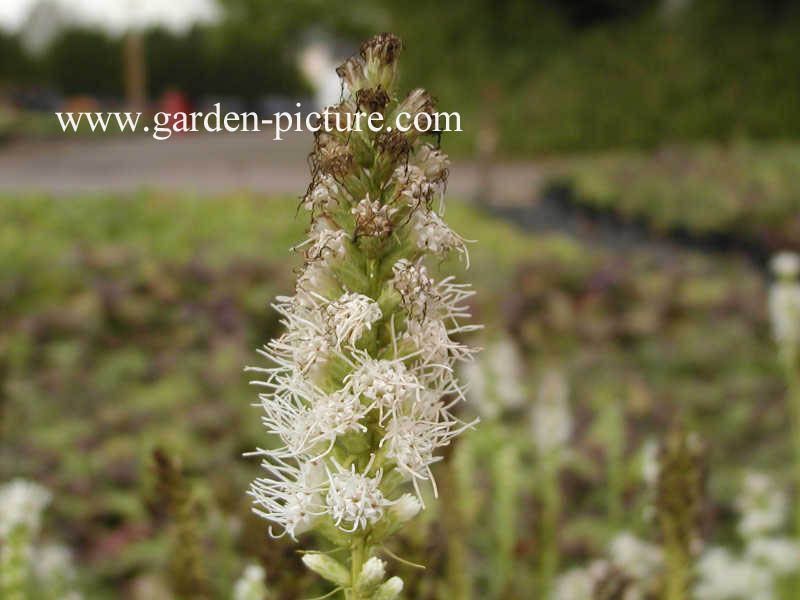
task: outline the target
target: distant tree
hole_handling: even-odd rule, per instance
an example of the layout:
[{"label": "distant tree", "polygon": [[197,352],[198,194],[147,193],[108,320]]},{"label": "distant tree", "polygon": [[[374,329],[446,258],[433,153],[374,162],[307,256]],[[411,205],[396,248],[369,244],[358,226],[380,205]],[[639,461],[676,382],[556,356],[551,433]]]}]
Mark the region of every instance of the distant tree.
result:
[{"label": "distant tree", "polygon": [[243,35],[226,28],[221,33],[219,44],[214,50],[210,78],[210,91],[241,96],[252,99],[267,93],[277,93],[288,94],[305,91],[305,87],[292,56],[287,51],[286,46],[269,39],[257,39]]},{"label": "distant tree", "polygon": [[111,38],[99,31],[82,27],[66,29],[56,38],[47,50],[47,61],[50,80],[62,91],[67,94],[91,94],[99,96],[120,96],[122,92],[122,62],[120,42]]},{"label": "distant tree", "polygon": [[19,36],[0,30],[0,84],[5,84],[23,82],[33,79],[37,74],[37,69],[34,59],[27,53],[22,44]]},{"label": "distant tree", "polygon": [[638,16],[649,9],[658,7],[659,0],[551,0],[558,7],[572,25],[579,27],[625,18],[630,18]]},{"label": "distant tree", "polygon": [[286,43],[280,44],[267,35],[258,35],[242,24],[225,23],[221,25],[196,26],[185,34],[179,35],[163,29],[155,29],[149,32],[146,39],[147,57],[151,96],[156,97],[168,88],[175,87],[195,98],[204,94],[222,94],[254,99],[266,93],[297,93],[306,90]]},{"label": "distant tree", "polygon": [[157,98],[169,87],[176,87],[190,96],[196,96],[208,90],[210,85],[212,56],[209,46],[207,27],[197,25],[182,35],[163,28],[156,28],[147,33],[145,44],[150,98]]}]

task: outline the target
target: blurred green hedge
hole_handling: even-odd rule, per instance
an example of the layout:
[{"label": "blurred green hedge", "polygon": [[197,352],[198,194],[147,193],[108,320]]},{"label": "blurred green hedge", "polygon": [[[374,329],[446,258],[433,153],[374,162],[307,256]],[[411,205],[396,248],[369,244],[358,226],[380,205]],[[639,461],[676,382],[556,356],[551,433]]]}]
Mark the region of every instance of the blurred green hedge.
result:
[{"label": "blurred green hedge", "polygon": [[729,145],[706,144],[665,146],[654,152],[617,152],[586,155],[563,162],[558,176],[553,178],[571,185],[571,203],[616,215],[622,220],[642,223],[657,233],[685,232],[694,237],[727,236],[745,243],[756,244],[771,252],[787,248],[800,248],[800,183],[797,176],[800,163],[800,149],[797,144],[788,142],[760,143],[738,141]]},{"label": "blurred green hedge", "polygon": [[[435,90],[445,109],[462,111],[467,135],[450,135],[462,144],[475,137],[483,122],[494,119],[500,134],[500,150],[512,155],[573,151],[625,146],[650,147],[671,140],[789,137],[800,135],[800,78],[800,55],[795,48],[800,33],[800,11],[797,3],[715,0],[687,3],[684,11],[665,16],[660,2],[553,2],[531,3],[509,0],[499,4],[485,0],[440,3],[434,10],[420,0],[411,0],[392,13],[392,24],[408,44],[403,73],[407,84]],[[618,5],[619,10],[587,23],[574,22],[571,5]],[[588,16],[590,6],[572,7]]]},{"label": "blurred green hedge", "polygon": [[[221,94],[250,99],[271,93],[307,93],[291,55],[309,31],[329,31],[357,47],[358,41],[379,30],[392,29],[407,42],[402,67],[404,86],[429,88],[439,97],[442,110],[462,112],[465,133],[451,135],[450,147],[463,152],[471,151],[480,128],[493,121],[500,134],[500,151],[520,155],[626,146],[649,147],[671,140],[792,137],[800,135],[800,54],[796,50],[800,29],[800,8],[796,3],[717,0],[688,3],[682,11],[667,16],[660,2],[522,2],[518,0],[447,0],[435,4],[414,0],[403,3],[356,1],[322,10],[315,0],[274,5],[244,0],[226,0],[227,16],[219,25],[194,27],[182,35],[156,29],[145,35],[150,91],[155,96],[172,84],[192,95]],[[27,54],[16,37],[0,33],[0,85],[6,82],[48,83],[67,93],[121,95],[121,41],[82,29],[67,29],[41,58]]]}]

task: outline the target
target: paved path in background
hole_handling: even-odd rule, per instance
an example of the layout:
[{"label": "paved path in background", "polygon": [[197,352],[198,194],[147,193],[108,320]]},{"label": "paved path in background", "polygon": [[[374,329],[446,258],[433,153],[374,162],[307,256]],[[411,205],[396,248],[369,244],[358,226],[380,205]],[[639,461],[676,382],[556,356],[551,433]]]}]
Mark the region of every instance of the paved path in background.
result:
[{"label": "paved path in background", "polygon": [[[193,134],[159,142],[143,136],[112,136],[105,138],[69,138],[21,141],[0,146],[0,194],[42,192],[63,196],[85,193],[124,193],[146,188],[204,194],[212,194],[243,190],[266,194],[302,195],[310,179],[306,160],[311,144],[311,135],[294,133],[281,141],[275,141],[271,132],[256,134]],[[494,214],[513,222],[530,232],[558,232],[584,243],[622,253],[647,246],[659,253],[673,254],[688,247],[685,242],[660,238],[614,219],[593,219],[538,194],[554,164],[520,162],[497,165],[493,171],[491,196]],[[448,195],[473,200],[477,194],[480,172],[476,162],[456,161],[450,172]],[[757,264],[763,263],[763,257],[743,247],[743,252]]]},{"label": "paved path in background", "polygon": [[[66,137],[59,139],[19,141],[0,146],[0,193],[9,193],[38,191],[62,195],[91,192],[130,192],[144,187],[209,194],[233,190],[251,190],[259,193],[299,195],[306,189],[309,177],[306,159],[311,147],[311,134],[293,134],[280,141],[274,140],[272,132],[222,134],[188,134],[160,142],[146,136],[111,136],[103,138]],[[529,201],[534,195],[542,179],[540,171],[533,163],[498,164],[493,175],[493,196],[503,202],[519,203]],[[457,160],[452,167],[448,193],[466,198],[475,197],[479,180],[479,171],[474,162]]]}]

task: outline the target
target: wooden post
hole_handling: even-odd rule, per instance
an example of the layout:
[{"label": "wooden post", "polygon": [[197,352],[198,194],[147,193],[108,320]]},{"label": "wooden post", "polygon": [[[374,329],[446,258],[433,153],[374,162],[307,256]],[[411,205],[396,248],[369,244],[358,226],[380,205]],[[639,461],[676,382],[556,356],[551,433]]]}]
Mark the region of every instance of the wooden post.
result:
[{"label": "wooden post", "polygon": [[144,55],[144,47],[142,33],[136,29],[132,29],[125,35],[123,48],[124,56],[124,80],[127,108],[132,111],[140,111],[144,109],[146,104],[146,67]]}]

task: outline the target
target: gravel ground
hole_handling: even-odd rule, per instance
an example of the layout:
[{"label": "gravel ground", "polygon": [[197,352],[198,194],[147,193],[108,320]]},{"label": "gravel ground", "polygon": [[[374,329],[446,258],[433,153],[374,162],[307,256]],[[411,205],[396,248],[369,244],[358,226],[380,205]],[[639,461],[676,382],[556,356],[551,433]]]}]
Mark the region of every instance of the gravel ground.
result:
[{"label": "gravel ground", "polygon": [[[159,142],[148,136],[68,137],[57,139],[15,141],[0,147],[0,193],[39,192],[62,194],[132,191],[143,187],[208,194],[234,190],[247,190],[268,194],[301,194],[307,186],[309,177],[306,159],[311,147],[311,136],[307,133],[295,133],[277,142],[270,131],[257,133],[187,134]],[[492,198],[503,203],[519,203],[532,199],[543,177],[534,163],[508,163],[495,166],[492,177]],[[451,170],[448,193],[468,199],[477,196],[480,171],[473,161],[456,161]]]}]

